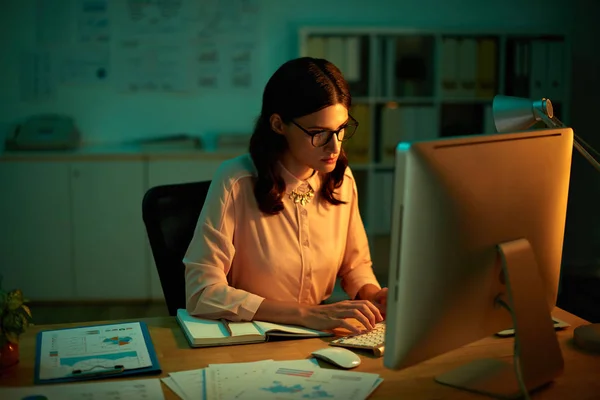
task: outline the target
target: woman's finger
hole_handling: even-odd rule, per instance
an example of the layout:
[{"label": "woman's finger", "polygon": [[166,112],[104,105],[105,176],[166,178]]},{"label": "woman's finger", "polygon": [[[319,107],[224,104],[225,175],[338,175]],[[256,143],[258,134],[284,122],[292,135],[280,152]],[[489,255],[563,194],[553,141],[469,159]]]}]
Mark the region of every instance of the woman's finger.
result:
[{"label": "woman's finger", "polygon": [[350,317],[357,319],[367,330],[371,330],[375,327],[374,326],[364,314],[359,309],[354,309],[352,312],[352,316]]},{"label": "woman's finger", "polygon": [[345,319],[340,319],[339,321],[340,327],[348,329],[352,334],[358,334],[362,333],[362,329],[361,328],[357,326],[352,324]]},{"label": "woman's finger", "polygon": [[374,323],[382,321],[383,319],[381,312],[377,305],[370,301],[365,301],[365,304],[373,314],[374,316],[375,321]]},{"label": "woman's finger", "polygon": [[377,321],[377,316],[376,318],[375,312],[377,312],[377,310],[373,310],[371,304],[366,304],[371,302],[367,301],[366,303],[361,304],[360,304],[358,308],[360,312],[368,318],[370,323],[372,327],[374,327]]}]

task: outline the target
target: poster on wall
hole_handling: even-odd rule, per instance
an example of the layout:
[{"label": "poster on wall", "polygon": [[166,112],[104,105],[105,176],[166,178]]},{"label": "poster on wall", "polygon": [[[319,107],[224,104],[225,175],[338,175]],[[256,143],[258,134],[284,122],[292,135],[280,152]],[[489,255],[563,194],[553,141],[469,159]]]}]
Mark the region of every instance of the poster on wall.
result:
[{"label": "poster on wall", "polygon": [[[59,0],[53,1],[35,0],[36,41],[28,56],[22,56],[23,75],[21,79],[23,98],[45,98],[62,86],[104,85],[126,93],[174,93],[197,94],[213,93],[217,90],[246,90],[256,88],[260,17],[258,0]],[[44,54],[44,74],[39,73],[41,62],[30,54]],[[43,89],[32,89],[34,83]]]},{"label": "poster on wall", "polygon": [[258,68],[256,52],[258,51],[260,18],[258,0],[234,0],[230,1],[208,0],[202,8],[189,13],[189,22],[194,31],[193,36],[196,44],[192,46],[197,52],[192,68],[197,79],[196,84],[199,88],[250,89],[254,87]]},{"label": "poster on wall", "polygon": [[54,99],[56,94],[56,82],[51,60],[51,54],[46,51],[25,51],[21,53],[19,61],[20,65],[20,75],[19,80],[21,101],[26,102],[32,102],[49,101]]},{"label": "poster on wall", "polygon": [[[51,65],[52,79],[55,85],[77,85],[104,84],[109,80],[110,70],[110,22],[108,4],[108,0],[58,0],[53,2],[38,0],[35,3],[36,38],[36,48],[31,52],[46,54],[46,62]],[[35,65],[24,65],[27,71],[35,70]],[[26,64],[33,57],[24,57],[21,64]],[[22,82],[26,82],[30,79],[23,77]],[[23,87],[24,92],[29,91]]]},{"label": "poster on wall", "polygon": [[221,89],[252,89],[256,68],[254,52],[257,47],[258,8],[256,0],[162,0],[150,1],[128,0],[113,4],[118,28],[118,38],[114,56],[115,83],[118,90],[133,93],[146,92],[203,93]]},{"label": "poster on wall", "polygon": [[104,83],[109,80],[110,61],[109,54],[109,50],[107,46],[66,46],[53,52],[53,57],[57,75],[56,78],[58,83],[66,85],[91,85]]},{"label": "poster on wall", "polygon": [[189,72],[186,63],[187,50],[184,43],[168,38],[158,38],[151,40],[140,38],[132,38],[128,40],[121,40],[117,45],[115,57],[119,63],[116,69],[115,82],[118,90],[131,93],[147,92],[186,93],[190,91]]}]

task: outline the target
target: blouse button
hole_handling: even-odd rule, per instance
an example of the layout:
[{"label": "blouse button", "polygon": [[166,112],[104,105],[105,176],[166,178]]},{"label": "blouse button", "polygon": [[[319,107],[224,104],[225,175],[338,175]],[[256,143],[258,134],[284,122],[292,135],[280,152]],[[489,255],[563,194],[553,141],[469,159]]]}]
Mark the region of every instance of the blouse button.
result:
[{"label": "blouse button", "polygon": [[305,240],[303,243],[303,244],[305,247],[309,247],[309,243],[308,240]]},{"label": "blouse button", "polygon": [[301,211],[301,215],[305,216],[307,215],[307,211],[306,209],[302,209]]}]

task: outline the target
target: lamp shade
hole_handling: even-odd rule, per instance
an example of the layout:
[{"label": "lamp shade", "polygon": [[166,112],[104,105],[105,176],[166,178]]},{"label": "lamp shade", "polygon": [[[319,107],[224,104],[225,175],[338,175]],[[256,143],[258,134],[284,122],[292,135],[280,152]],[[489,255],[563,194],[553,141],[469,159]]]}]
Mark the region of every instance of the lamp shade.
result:
[{"label": "lamp shade", "polygon": [[531,99],[500,95],[494,97],[492,107],[493,117],[496,128],[499,133],[513,131],[524,130],[532,126],[538,119],[534,111],[534,103]]}]

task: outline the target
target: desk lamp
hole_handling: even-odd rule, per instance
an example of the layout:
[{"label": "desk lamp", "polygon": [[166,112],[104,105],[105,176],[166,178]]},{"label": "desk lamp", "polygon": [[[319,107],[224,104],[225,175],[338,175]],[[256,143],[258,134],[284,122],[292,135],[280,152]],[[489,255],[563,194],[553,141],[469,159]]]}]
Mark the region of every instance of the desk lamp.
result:
[{"label": "desk lamp", "polygon": [[[525,130],[533,126],[536,122],[541,121],[549,128],[562,128],[567,126],[560,121],[554,114],[552,103],[550,99],[533,100],[509,96],[498,95],[494,97],[492,108],[494,121],[498,133],[502,133],[521,130]],[[594,168],[600,172],[600,164],[590,153],[591,151],[597,158],[600,154],[574,132],[574,146],[578,151]]]},{"label": "desk lamp", "polygon": [[[502,133],[528,129],[540,120],[549,128],[561,128],[566,127],[554,114],[552,103],[550,99],[533,100],[509,96],[497,95],[493,101],[492,109],[494,121],[498,133]],[[600,323],[595,323],[576,328],[574,332],[574,343],[584,349],[600,353]],[[574,133],[573,147],[600,173],[600,164],[596,159],[600,154],[576,134]]]}]

